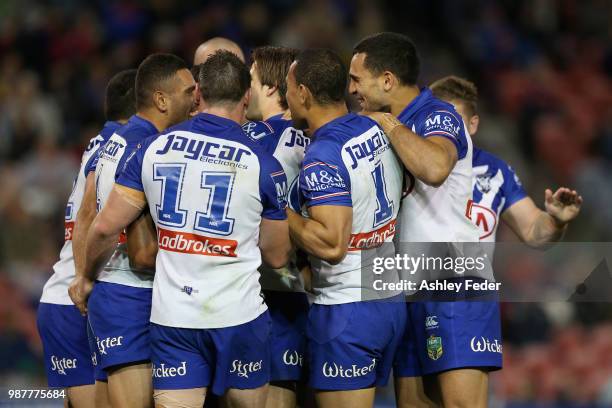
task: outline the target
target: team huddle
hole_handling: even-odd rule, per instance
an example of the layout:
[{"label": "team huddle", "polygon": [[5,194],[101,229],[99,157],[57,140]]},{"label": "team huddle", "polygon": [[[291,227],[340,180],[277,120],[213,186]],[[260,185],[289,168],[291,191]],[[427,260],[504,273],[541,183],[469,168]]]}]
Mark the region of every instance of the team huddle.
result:
[{"label": "team huddle", "polygon": [[[361,272],[374,255],[391,257],[406,250],[404,243],[472,243],[492,241],[500,218],[528,245],[539,246],[561,239],[568,223],[579,214],[582,198],[567,187],[545,192],[545,212],[527,196],[512,168],[492,154],[473,147],[471,138],[478,130],[477,90],[471,82],[451,75],[419,89],[419,61],[415,45],[404,35],[386,32],[366,37],[354,47],[349,69],[334,51],[263,46],[253,51],[249,68],[238,45],[220,37],[202,44],[196,51],[192,68],[172,54],[151,54],[135,69],[120,72],[109,81],[106,92],[104,128],[87,146],[65,213],[66,240],[41,299],[37,317],[50,387],[66,388],[69,407],[202,407],[211,392],[223,407],[295,407],[314,403],[302,400],[307,385],[318,407],[373,407],[376,387],[386,385],[393,372],[398,407],[487,407],[488,373],[502,367],[502,342],[498,301],[406,299],[414,294],[396,290],[372,292]],[[386,282],[400,282],[401,271],[390,267],[381,272]],[[351,112],[347,105],[347,89],[360,105],[362,112]]]}]

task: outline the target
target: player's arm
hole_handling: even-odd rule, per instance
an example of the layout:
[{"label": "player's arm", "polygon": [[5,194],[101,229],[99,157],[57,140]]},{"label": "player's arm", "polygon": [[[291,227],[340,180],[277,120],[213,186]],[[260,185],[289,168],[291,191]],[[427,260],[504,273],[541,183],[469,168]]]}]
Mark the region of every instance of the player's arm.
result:
[{"label": "player's arm", "polygon": [[368,115],[379,124],[387,135],[396,153],[408,171],[418,179],[429,185],[437,187],[444,183],[454,167],[458,159],[458,151],[454,143],[446,137],[434,136],[423,138],[412,131],[391,114],[376,112]]},{"label": "player's arm", "polygon": [[86,249],[86,258],[84,270],[85,277],[93,281],[98,273],[106,263],[116,248],[118,235],[141,214],[146,204],[146,199],[143,192],[119,184],[115,184],[104,207],[97,215],[92,224],[87,236]]},{"label": "player's arm", "polygon": [[502,213],[502,218],[522,241],[533,247],[543,247],[547,244],[561,240],[569,222],[579,214],[582,201],[582,197],[578,195],[576,191],[565,188],[559,188],[554,194],[548,188],[545,192],[545,211],[540,210],[530,197],[526,197],[516,202]]},{"label": "player's arm", "polygon": [[292,249],[289,237],[287,218],[285,210],[287,203],[283,188],[287,183],[286,176],[281,165],[273,156],[262,152],[260,158],[260,171],[259,184],[262,209],[258,247],[259,246],[263,262],[273,269],[283,268],[289,261],[290,253]]},{"label": "player's arm", "polygon": [[88,231],[91,224],[96,215],[97,211],[95,184],[95,172],[91,171],[87,176],[85,185],[85,189],[81,205],[78,211],[73,233],[73,251],[75,266],[75,271],[76,277],[82,277],[85,257],[85,244]]},{"label": "player's arm", "polygon": [[96,215],[97,209],[95,185],[95,172],[91,171],[87,174],[85,189],[80,208],[79,208],[73,232],[72,244],[75,268],[75,277],[70,284],[68,291],[70,297],[73,302],[84,315],[86,311],[86,303],[88,295],[91,292],[94,282],[84,277],[85,251],[85,246],[87,234],[90,226]]},{"label": "player's arm", "polygon": [[135,269],[155,269],[156,257],[158,249],[156,231],[153,221],[149,212],[145,210],[136,220],[129,225],[126,232],[127,238],[127,247],[130,266]]},{"label": "player's arm", "polygon": [[291,242],[289,238],[289,229],[287,220],[278,220],[262,218],[260,226],[260,235],[259,246],[261,253],[263,262],[270,267],[276,269],[284,267],[289,261],[289,257],[291,250]]},{"label": "player's arm", "polygon": [[309,210],[310,219],[303,217],[291,209],[287,209],[291,238],[298,247],[315,256],[332,264],[339,264],[347,254],[352,225],[352,207],[331,205],[311,206]]}]

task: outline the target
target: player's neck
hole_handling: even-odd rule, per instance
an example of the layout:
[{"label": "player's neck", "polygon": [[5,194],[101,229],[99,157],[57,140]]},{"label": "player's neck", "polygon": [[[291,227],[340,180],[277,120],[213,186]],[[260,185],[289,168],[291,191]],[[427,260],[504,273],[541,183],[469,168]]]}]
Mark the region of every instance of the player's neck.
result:
[{"label": "player's neck", "polygon": [[241,126],[244,121],[244,105],[238,104],[235,106],[230,108],[223,106],[207,106],[202,109],[201,108],[201,112],[221,117],[235,122]]},{"label": "player's neck", "polygon": [[344,102],[336,105],[327,105],[323,107],[319,106],[313,106],[310,111],[307,119],[309,131],[312,134],[321,127],[334,120],[349,113],[348,110]]},{"label": "player's neck", "polygon": [[285,111],[276,100],[271,100],[263,103],[263,106],[261,107],[262,117],[264,121],[265,121],[274,116],[285,113]]},{"label": "player's neck", "polygon": [[156,128],[159,133],[168,127],[166,121],[162,116],[158,114],[154,114],[149,110],[141,110],[136,113],[137,116],[150,122]]},{"label": "player's neck", "polygon": [[392,114],[397,117],[406,107],[409,104],[421,93],[417,85],[413,86],[403,86],[396,90],[393,96],[390,105]]}]

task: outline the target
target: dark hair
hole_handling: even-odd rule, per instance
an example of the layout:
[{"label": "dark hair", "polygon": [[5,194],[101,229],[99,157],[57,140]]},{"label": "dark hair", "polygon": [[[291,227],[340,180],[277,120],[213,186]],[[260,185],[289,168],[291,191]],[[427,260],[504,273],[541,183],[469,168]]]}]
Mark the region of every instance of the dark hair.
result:
[{"label": "dark hair", "polygon": [[477,112],[478,90],[474,83],[462,78],[455,76],[447,76],[436,81],[429,86],[433,94],[438,98],[448,102],[453,101],[457,101],[463,103],[470,115],[475,115]]},{"label": "dark hair", "polygon": [[128,69],[120,72],[114,75],[109,81],[107,85],[105,94],[104,111],[106,120],[113,121],[127,119],[135,114],[136,109],[135,96],[135,82],[137,69]]},{"label": "dark hair", "polygon": [[138,68],[136,79],[136,105],[137,109],[148,107],[152,106],[152,96],[154,92],[164,86],[164,82],[173,77],[179,70],[186,69],[190,69],[184,60],[172,54],[166,54],[158,53],[150,55],[144,59]]},{"label": "dark hair", "polygon": [[345,66],[341,59],[337,54],[330,50],[324,49],[308,49],[300,53],[296,58],[296,66],[294,71],[296,82],[305,86],[309,89],[317,103],[321,105],[333,104],[344,101],[347,84],[347,71]]},{"label": "dark hair", "polygon": [[410,85],[415,85],[417,81],[419,74],[420,63],[416,48],[410,38],[402,34],[390,32],[384,32],[369,36],[359,42],[353,49],[353,55],[359,53],[364,53],[365,57],[364,64],[367,69],[374,74],[379,75],[385,71],[393,73],[399,80],[401,84]]},{"label": "dark hair", "polygon": [[247,67],[234,53],[226,50],[218,50],[208,58],[205,62],[201,64],[199,75],[199,85],[202,97],[207,104],[234,104],[240,101],[250,87],[251,76]]},{"label": "dark hair", "polygon": [[264,46],[255,49],[252,53],[252,61],[257,64],[257,71],[262,85],[273,86],[277,87],[280,100],[280,104],[283,109],[288,109],[286,97],[287,85],[286,78],[289,68],[299,52],[297,49],[284,47]]}]

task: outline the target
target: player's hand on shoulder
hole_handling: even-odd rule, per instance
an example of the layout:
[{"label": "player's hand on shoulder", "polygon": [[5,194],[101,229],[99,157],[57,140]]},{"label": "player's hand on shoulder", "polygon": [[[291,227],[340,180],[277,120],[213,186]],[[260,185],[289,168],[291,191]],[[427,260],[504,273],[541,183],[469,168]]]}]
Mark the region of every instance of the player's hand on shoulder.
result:
[{"label": "player's hand on shoulder", "polygon": [[366,111],[362,111],[358,113],[361,115],[367,116],[373,120],[380,124],[384,119],[386,114],[387,115],[391,115],[389,113],[379,112]]},{"label": "player's hand on shoulder", "polygon": [[93,288],[94,282],[82,276],[78,276],[73,279],[68,289],[68,292],[71,299],[75,305],[79,310],[81,314],[85,316],[87,312],[87,304],[88,298]]},{"label": "player's hand on shoulder", "polygon": [[574,190],[570,190],[569,188],[562,187],[553,193],[550,189],[545,189],[545,206],[546,212],[556,220],[560,224],[566,224],[575,218],[579,213],[584,199]]}]

